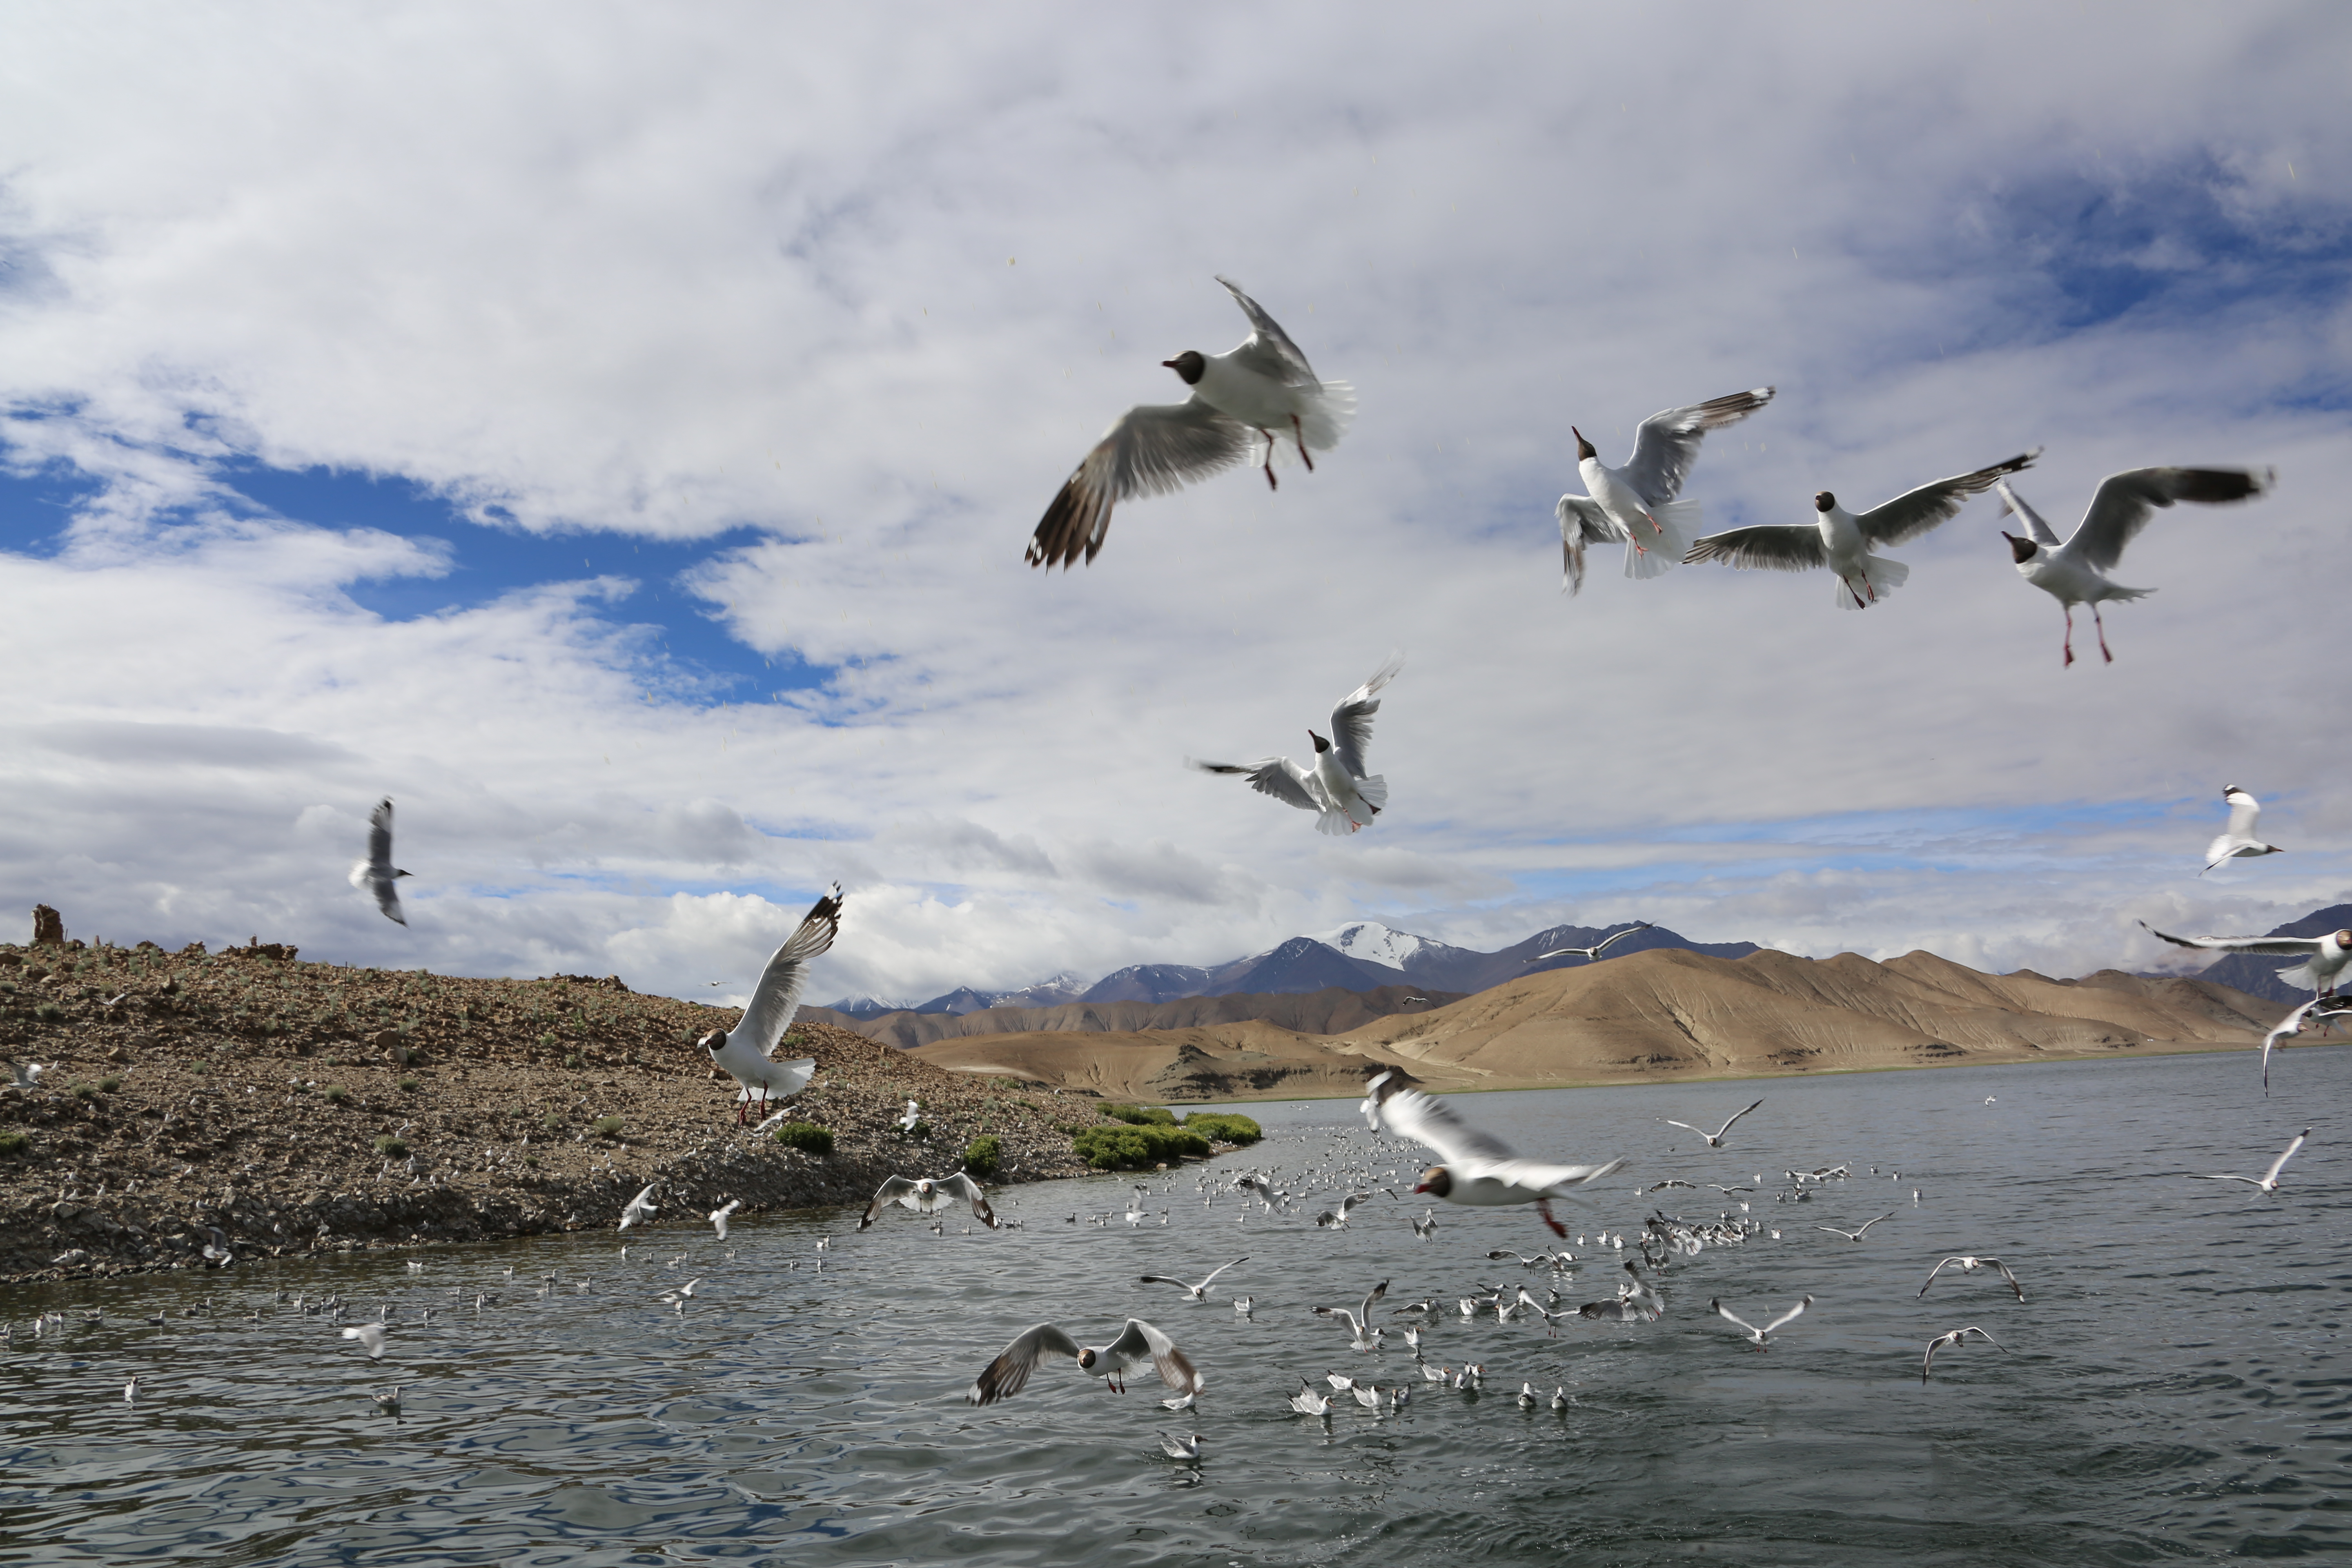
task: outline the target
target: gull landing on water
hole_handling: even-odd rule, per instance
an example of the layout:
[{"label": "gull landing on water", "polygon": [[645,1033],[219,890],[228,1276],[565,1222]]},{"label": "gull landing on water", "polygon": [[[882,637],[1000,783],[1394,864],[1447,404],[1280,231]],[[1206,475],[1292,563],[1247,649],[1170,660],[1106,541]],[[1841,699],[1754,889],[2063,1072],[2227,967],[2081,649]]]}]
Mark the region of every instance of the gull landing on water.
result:
[{"label": "gull landing on water", "polygon": [[1727,1120],[1715,1133],[1707,1133],[1701,1128],[1669,1119],[1658,1119],[1667,1124],[1675,1126],[1699,1133],[1710,1148],[1720,1147],[1731,1126],[1738,1120],[1759,1107],[1764,1101],[1760,1099]]},{"label": "gull landing on water", "polygon": [[2225,785],[2224,801],[2231,808],[2225,831],[2212,841],[2207,851],[2208,863],[2200,873],[2200,877],[2231,858],[2261,857],[2284,851],[2255,837],[2261,811],[2259,800],[2234,784]]},{"label": "gull landing on water", "polygon": [[1586,544],[1615,542],[1626,543],[1624,572],[1628,578],[1648,579],[1679,565],[1702,521],[1700,503],[1675,500],[1706,432],[1736,423],[1769,403],[1775,391],[1769,385],[1654,414],[1638,426],[1633,453],[1622,469],[1601,464],[1596,448],[1572,426],[1586,496],[1563,495],[1555,507],[1563,542],[1563,591],[1572,595],[1581,590]]},{"label": "gull landing on water", "polygon": [[1638,931],[1654,929],[1654,922],[1636,922],[1609,935],[1600,942],[1589,947],[1559,949],[1538,955],[1527,961],[1531,963],[1543,962],[1553,958],[1573,955],[1582,956],[1588,963],[1595,962],[1610,945]]},{"label": "gull landing on water", "polygon": [[969,1204],[973,1216],[992,1229],[1003,1227],[986,1201],[981,1184],[961,1170],[945,1178],[912,1180],[893,1174],[878,1188],[856,1227],[861,1231],[868,1228],[886,1207],[895,1204],[919,1214],[931,1214],[956,1204]]},{"label": "gull landing on water", "polygon": [[2307,1140],[2311,1130],[2307,1128],[2294,1138],[2261,1178],[2227,1174],[2198,1174],[2192,1179],[2206,1179],[2245,1183],[2266,1194],[2274,1194],[2280,1187],[2279,1175],[2284,1165]]},{"label": "gull landing on water", "polygon": [[1923,1298],[1936,1279],[1946,1268],[1957,1265],[1962,1273],[1971,1273],[1982,1267],[1997,1271],[2012,1290],[2021,1303],[2026,1300],[2021,1286],[2009,1268],[2000,1258],[1962,1256],[1946,1257],[1935,1266],[1916,1296]]},{"label": "gull landing on water", "polygon": [[1330,739],[1307,730],[1317,755],[1312,770],[1300,767],[1286,756],[1270,756],[1248,765],[1200,762],[1186,758],[1187,765],[1210,773],[1246,776],[1253,789],[1295,807],[1318,813],[1317,831],[1332,837],[1351,834],[1369,825],[1387,805],[1388,788],[1382,776],[1367,774],[1364,754],[1381,703],[1377,695],[1401,670],[1403,655],[1395,652],[1370,679],[1338,702],[1329,715]]},{"label": "gull landing on water", "polygon": [[2127,543],[2146,526],[2157,508],[2168,508],[2181,500],[2215,505],[2243,500],[2263,494],[2274,476],[2237,469],[2150,468],[2116,473],[2102,480],[2073,537],[2065,542],[2002,481],[1996,485],[2008,510],[2021,517],[2029,530],[2027,538],[2004,533],[2021,577],[2059,600],[2067,616],[2063,668],[2075,661],[2071,647],[2072,611],[2078,603],[2091,605],[2104,661],[2112,663],[2098,607],[2102,602],[2136,600],[2156,590],[2124,587],[2105,575],[2118,563]]},{"label": "gull landing on water", "polygon": [[[1212,1271],[1200,1283],[1192,1284],[1171,1277],[1147,1274],[1139,1277],[1139,1283],[1165,1283],[1177,1286],[1184,1291],[1187,1300],[1196,1303],[1205,1303],[1207,1289],[1218,1276],[1247,1259],[1246,1255]],[[1245,1310],[1245,1304],[1236,1303]]]},{"label": "gull landing on water", "polygon": [[1038,525],[1024,557],[1034,566],[1067,568],[1099,552],[1116,502],[1170,492],[1255,457],[1261,458],[1268,488],[1278,488],[1272,466],[1277,451],[1294,450],[1312,472],[1312,451],[1335,447],[1351,421],[1356,396],[1348,382],[1322,382],[1284,330],[1234,282],[1221,276],[1218,280],[1247,316],[1253,330],[1250,338],[1225,354],[1207,355],[1190,350],[1162,363],[1193,389],[1185,404],[1136,405],[1117,420],[1066,480]]},{"label": "gull landing on water", "polygon": [[1996,465],[1922,486],[1859,515],[1846,511],[1828,489],[1815,494],[1816,520],[1811,523],[1756,525],[1697,539],[1685,559],[1691,563],[1715,560],[1734,567],[1800,571],[1827,566],[1838,576],[1837,605],[1840,609],[1865,609],[1907,580],[1909,566],[1872,553],[1876,547],[1897,545],[1921,536],[1958,513],[1969,497],[1992,487],[2005,475],[2031,466],[2039,449]]},{"label": "gull landing on water", "polygon": [[844,895],[836,883],[813,907],[795,931],[776,950],[761,975],[751,1000],[732,1029],[707,1034],[698,1043],[709,1052],[713,1063],[739,1081],[739,1125],[746,1121],[755,1089],[763,1110],[771,1095],[790,1097],[806,1086],[816,1066],[814,1058],[776,1060],[772,1054],[793,1020],[808,980],[808,964],[829,949],[836,934]]},{"label": "gull landing on water", "polygon": [[1804,1312],[1812,1303],[1813,1298],[1809,1294],[1802,1298],[1798,1304],[1759,1329],[1748,1323],[1724,1306],[1719,1300],[1711,1300],[1711,1305],[1719,1315],[1744,1331],[1759,1351],[1769,1350],[1769,1338],[1775,1331]]},{"label": "gull landing on water", "polygon": [[393,803],[387,796],[371,812],[367,857],[353,866],[348,879],[353,887],[372,893],[382,913],[397,923],[406,924],[396,888],[397,879],[412,874],[392,865]]}]

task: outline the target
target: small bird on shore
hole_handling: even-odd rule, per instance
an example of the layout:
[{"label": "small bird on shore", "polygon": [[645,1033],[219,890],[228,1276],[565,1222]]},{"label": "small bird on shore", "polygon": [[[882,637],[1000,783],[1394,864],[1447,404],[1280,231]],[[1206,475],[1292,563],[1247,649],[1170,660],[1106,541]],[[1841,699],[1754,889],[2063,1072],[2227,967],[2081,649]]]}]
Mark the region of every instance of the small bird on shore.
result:
[{"label": "small bird on shore", "polygon": [[739,1081],[739,1126],[747,1120],[755,1089],[763,1112],[771,1096],[791,1097],[805,1087],[815,1071],[815,1058],[775,1059],[774,1051],[792,1023],[807,983],[809,963],[830,949],[837,931],[844,894],[836,883],[813,907],[794,932],[772,955],[756,985],[751,1001],[732,1029],[707,1034],[699,1042],[716,1065]]},{"label": "small bird on shore", "polygon": [[1769,1339],[1771,1334],[1801,1314],[1811,1305],[1813,1298],[1809,1294],[1801,1299],[1798,1304],[1759,1329],[1748,1323],[1723,1305],[1719,1300],[1711,1300],[1711,1305],[1719,1315],[1741,1330],[1759,1351],[1769,1349]]},{"label": "small bird on shore", "polygon": [[2258,1178],[2230,1174],[2200,1174],[2194,1178],[2245,1183],[2268,1194],[2277,1192],[2281,1184],[2278,1178],[2284,1167],[2308,1138],[2311,1130],[2307,1128],[2295,1136],[2273,1162],[2263,1176]]},{"label": "small bird on shore", "polygon": [[393,867],[393,803],[387,796],[371,812],[367,858],[354,864],[348,877],[352,886],[372,893],[384,917],[406,926],[396,887],[397,879],[410,876],[411,872]]},{"label": "small bird on shore", "polygon": [[1743,1117],[1759,1107],[1764,1101],[1760,1099],[1727,1120],[1716,1132],[1710,1134],[1701,1128],[1669,1119],[1658,1119],[1666,1123],[1699,1133],[1710,1148],[1723,1147],[1724,1140],[1731,1126]]},{"label": "small bird on shore", "polygon": [[1105,1380],[1107,1389],[1123,1394],[1126,1374],[1134,1368],[1149,1366],[1156,1370],[1165,1384],[1180,1393],[1198,1393],[1202,1385],[1201,1376],[1187,1357],[1160,1330],[1140,1320],[1129,1319],[1118,1337],[1101,1347],[1082,1347],[1055,1325],[1042,1322],[1016,1337],[980,1374],[966,1394],[970,1403],[985,1405],[1013,1396],[1024,1387],[1034,1371],[1051,1359],[1074,1359],[1084,1373]]},{"label": "small bird on shore", "polygon": [[1938,1349],[1957,1346],[1963,1342],[1968,1335],[1975,1334],[1999,1349],[2006,1350],[1989,1332],[1972,1325],[1944,1333],[1928,1342],[1923,1359],[1922,1380],[1923,1384],[1928,1381],[1934,1357]]},{"label": "small bird on shore", "polygon": [[1842,609],[1866,609],[1908,579],[1907,564],[1872,553],[1878,547],[1898,545],[1921,536],[1958,513],[1970,497],[1992,487],[2005,475],[2029,467],[2039,452],[2028,452],[2002,463],[1922,486],[1859,515],[1846,511],[1829,489],[1815,494],[1816,520],[1802,524],[1759,524],[1697,539],[1685,558],[1689,563],[1714,561],[1735,567],[1800,571],[1828,566],[1837,576],[1836,605]]},{"label": "small bird on shore", "polygon": [[2200,877],[2228,860],[2238,858],[2254,858],[2284,852],[2254,837],[2258,829],[2261,806],[2257,799],[2235,784],[2225,785],[2224,800],[2231,809],[2225,832],[2214,838],[2207,850],[2207,861]]},{"label": "small bird on shore", "polygon": [[2105,575],[2157,510],[2184,500],[2212,505],[2240,501],[2263,494],[2273,476],[2240,469],[2149,468],[2116,473],[2102,480],[2073,537],[2064,542],[2002,479],[1996,484],[2007,510],[2023,519],[2029,535],[2021,538],[2003,531],[2021,577],[2059,600],[2067,618],[2062,668],[2075,661],[2071,648],[2072,610],[2079,603],[2091,605],[2104,661],[2112,663],[2098,607],[2104,602],[2138,599],[2156,590],[2124,587]]},{"label": "small bird on shore", "polygon": [[1395,653],[1362,684],[1338,701],[1328,721],[1333,734],[1328,739],[1308,729],[1317,757],[1311,769],[1301,767],[1286,756],[1269,756],[1246,765],[1186,760],[1189,766],[1215,774],[1245,776],[1255,790],[1297,808],[1317,813],[1316,831],[1329,836],[1346,836],[1370,825],[1388,803],[1388,787],[1382,775],[1367,774],[1364,752],[1370,740],[1373,717],[1381,706],[1377,694],[1402,670],[1402,654]]},{"label": "small bird on shore", "polygon": [[893,1174],[878,1188],[856,1228],[865,1231],[887,1206],[896,1204],[918,1214],[930,1215],[955,1204],[969,1204],[972,1215],[992,1229],[1002,1227],[985,1198],[981,1184],[961,1170],[946,1178],[913,1180]]},{"label": "small bird on shore", "polygon": [[1568,947],[1547,952],[1528,960],[1529,963],[1545,962],[1550,959],[1568,956],[1581,956],[1589,963],[1595,962],[1607,948],[1619,941],[1643,931],[1654,929],[1654,922],[1635,922],[1605,937],[1601,942],[1588,947]]},{"label": "small bird on shore", "polygon": [[1555,506],[1563,542],[1563,590],[1572,596],[1581,589],[1586,545],[1615,542],[1626,543],[1624,575],[1647,580],[1680,564],[1702,522],[1700,503],[1676,500],[1706,432],[1734,424],[1766,405],[1775,394],[1769,385],[1654,414],[1637,426],[1633,453],[1621,469],[1603,465],[1595,447],[1572,426],[1586,496],[1564,494]]},{"label": "small bird on shore", "polygon": [[1035,530],[1024,557],[1034,566],[1067,568],[1099,552],[1117,502],[1169,493],[1259,455],[1269,489],[1278,488],[1272,466],[1278,449],[1294,448],[1311,473],[1313,452],[1336,447],[1351,419],[1356,397],[1349,383],[1321,381],[1285,331],[1231,279],[1217,278],[1249,320],[1253,332],[1243,343],[1224,354],[1206,355],[1189,350],[1162,363],[1193,389],[1181,405],[1136,405],[1115,422],[1065,482]]}]

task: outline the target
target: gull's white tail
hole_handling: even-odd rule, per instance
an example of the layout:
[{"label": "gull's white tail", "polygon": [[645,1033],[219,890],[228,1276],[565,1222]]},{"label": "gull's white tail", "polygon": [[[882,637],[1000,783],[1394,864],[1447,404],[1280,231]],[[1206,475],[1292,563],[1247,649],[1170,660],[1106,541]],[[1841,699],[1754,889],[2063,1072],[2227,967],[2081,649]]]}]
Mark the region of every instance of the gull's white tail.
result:
[{"label": "gull's white tail", "polygon": [[1849,610],[1865,608],[1903,584],[1910,574],[1908,565],[1897,560],[1873,555],[1864,557],[1862,574],[1859,579],[1838,578],[1836,587],[1838,607]]},{"label": "gull's white tail", "polygon": [[1383,775],[1370,775],[1354,781],[1355,791],[1369,805],[1385,810],[1388,801],[1388,791]]},{"label": "gull's white tail", "polygon": [[1695,539],[1704,531],[1701,503],[1695,500],[1677,500],[1652,507],[1650,515],[1659,527],[1655,533],[1636,524],[1626,552],[1624,574],[1628,578],[1647,579],[1659,576],[1681,563]]},{"label": "gull's white tail", "polygon": [[1331,836],[1345,836],[1357,830],[1357,826],[1345,812],[1334,809],[1324,811],[1318,815],[1316,826],[1318,833]]}]

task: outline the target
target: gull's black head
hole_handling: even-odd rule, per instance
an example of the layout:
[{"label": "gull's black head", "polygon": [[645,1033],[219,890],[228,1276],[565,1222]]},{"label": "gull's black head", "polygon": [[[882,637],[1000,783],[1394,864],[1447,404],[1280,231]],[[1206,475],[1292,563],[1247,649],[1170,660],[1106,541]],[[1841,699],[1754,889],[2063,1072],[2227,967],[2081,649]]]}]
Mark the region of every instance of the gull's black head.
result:
[{"label": "gull's black head", "polygon": [[1098,1358],[1097,1351],[1091,1348],[1082,1349],[1077,1358],[1078,1363],[1082,1369],[1090,1371]]},{"label": "gull's black head", "polygon": [[2352,951],[2352,930],[2343,930],[2334,933],[2334,940],[2339,950]]},{"label": "gull's black head", "polygon": [[407,877],[414,875],[404,869],[396,868],[391,873],[394,879]]},{"label": "gull's black head", "polygon": [[1331,749],[1331,742],[1310,729],[1308,732],[1316,752],[1319,754]]},{"label": "gull's black head", "polygon": [[1450,1194],[1452,1180],[1450,1173],[1443,1164],[1428,1168],[1423,1174],[1420,1183],[1412,1189],[1415,1194],[1426,1193],[1443,1199]]},{"label": "gull's black head", "polygon": [[1817,493],[1814,499],[1817,511],[1826,512],[1837,505],[1833,492],[1824,490]]},{"label": "gull's black head", "polygon": [[1187,350],[1172,359],[1162,362],[1164,366],[1173,369],[1188,385],[1197,385],[1204,373],[1206,361],[1204,356],[1197,351]]},{"label": "gull's black head", "polygon": [[702,1037],[698,1043],[714,1057],[725,1047],[728,1039],[727,1031],[713,1031]]},{"label": "gull's black head", "polygon": [[2240,794],[2240,787],[2232,784],[2224,785],[2224,798],[2226,802],[2231,796]]},{"label": "gull's black head", "polygon": [[1577,439],[1579,462],[1598,458],[1597,449],[1585,438],[1581,437],[1580,431],[1572,426],[1571,432]]},{"label": "gull's black head", "polygon": [[2009,542],[2015,563],[2022,564],[2031,560],[2039,552],[2040,547],[2032,539],[2008,534],[2002,530],[2002,536]]}]

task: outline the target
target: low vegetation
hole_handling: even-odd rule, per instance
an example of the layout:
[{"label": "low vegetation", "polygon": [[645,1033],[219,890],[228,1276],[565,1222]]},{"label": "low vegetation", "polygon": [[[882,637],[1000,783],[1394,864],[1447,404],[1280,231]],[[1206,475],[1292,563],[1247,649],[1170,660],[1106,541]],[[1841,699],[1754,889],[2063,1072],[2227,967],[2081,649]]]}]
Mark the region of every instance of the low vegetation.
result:
[{"label": "low vegetation", "polygon": [[831,1156],[835,1145],[834,1135],[828,1128],[807,1122],[787,1121],[774,1130],[773,1138],[777,1143],[820,1157]]},{"label": "low vegetation", "polygon": [[977,1178],[992,1179],[999,1172],[1003,1155],[1001,1141],[995,1136],[984,1134],[976,1138],[968,1145],[963,1157],[963,1168]]}]

